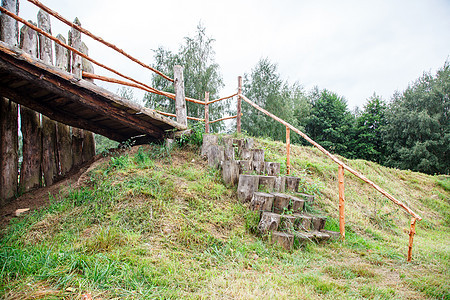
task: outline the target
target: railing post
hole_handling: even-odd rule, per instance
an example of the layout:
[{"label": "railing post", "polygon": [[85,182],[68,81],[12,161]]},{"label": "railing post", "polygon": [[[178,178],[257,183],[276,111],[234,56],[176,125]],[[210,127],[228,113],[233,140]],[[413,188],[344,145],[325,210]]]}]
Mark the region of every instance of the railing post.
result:
[{"label": "railing post", "polygon": [[209,103],[208,105],[209,99],[209,92],[205,92],[205,133],[209,133],[209,124],[210,126],[209,119]]},{"label": "railing post", "polygon": [[240,96],[242,93],[242,76],[239,76],[238,79],[238,87],[237,106],[237,132],[240,133],[241,131],[241,101],[242,101]]},{"label": "railing post", "polygon": [[184,84],[183,71],[183,67],[179,65],[174,65],[174,78],[175,96],[176,114],[176,118],[177,122],[183,125],[187,125],[187,115],[185,95]]},{"label": "railing post", "polygon": [[287,175],[290,175],[290,128],[286,126],[286,145],[287,155],[286,159]]},{"label": "railing post", "polygon": [[343,165],[339,165],[338,177],[339,187],[339,224],[341,239],[342,241],[345,240],[345,218],[344,211],[345,213],[344,206],[345,199],[344,192],[344,169]]},{"label": "railing post", "polygon": [[411,220],[410,226],[409,239],[409,246],[408,251],[407,262],[411,262],[412,254],[413,241],[415,233],[415,229],[416,221],[417,219],[413,217]]}]

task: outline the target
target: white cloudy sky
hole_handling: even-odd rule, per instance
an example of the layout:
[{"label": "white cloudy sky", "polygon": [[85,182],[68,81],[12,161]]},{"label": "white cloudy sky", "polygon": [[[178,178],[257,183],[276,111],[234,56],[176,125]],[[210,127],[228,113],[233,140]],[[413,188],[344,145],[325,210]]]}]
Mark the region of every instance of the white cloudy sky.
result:
[{"label": "white cloudy sky", "polygon": [[[40,0],[45,4],[70,20],[79,17],[83,27],[115,44],[134,56],[149,64],[153,62],[152,50],[162,46],[173,51],[177,51],[185,36],[193,35],[199,21],[206,27],[208,35],[215,39],[216,62],[220,65],[226,87],[221,92],[222,96],[234,93],[237,86],[237,76],[250,72],[260,58],[268,57],[272,62],[277,63],[282,77],[291,82],[298,81],[307,89],[317,86],[329,89],[346,98],[350,108],[357,106],[362,107],[366,99],[375,92],[388,100],[395,90],[403,90],[425,71],[436,72],[450,56],[450,1],[446,0],[346,0],[342,1],[330,0],[266,0],[216,1],[192,0],[188,1],[176,0],[148,1],[140,0],[80,0],[74,1]],[[149,82],[151,73],[93,41],[85,38],[93,58],[137,79]],[[21,0],[20,15],[27,19],[36,20],[37,9],[25,0]],[[68,32],[67,27],[52,19],[53,34]],[[96,67],[96,73],[110,75]],[[137,97],[141,97],[142,93],[136,92]]]}]

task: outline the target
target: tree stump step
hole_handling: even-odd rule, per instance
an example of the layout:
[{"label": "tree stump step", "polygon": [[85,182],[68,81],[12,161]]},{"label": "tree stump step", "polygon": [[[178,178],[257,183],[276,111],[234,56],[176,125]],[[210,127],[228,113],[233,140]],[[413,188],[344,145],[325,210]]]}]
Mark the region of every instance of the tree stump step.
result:
[{"label": "tree stump step", "polygon": [[252,161],[257,162],[264,162],[264,150],[262,149],[252,149]]},{"label": "tree stump step", "polygon": [[299,214],[295,214],[296,217],[298,221],[297,222],[296,229],[300,231],[307,231],[311,230],[312,222],[312,217],[307,215]]},{"label": "tree stump step", "polygon": [[251,161],[252,171],[259,175],[264,175],[265,165],[264,161]]},{"label": "tree stump step", "polygon": [[236,161],[232,160],[225,160],[222,164],[222,175],[224,182],[228,185],[234,186],[238,184],[239,176],[239,165]]},{"label": "tree stump step", "polygon": [[289,176],[286,176],[286,190],[291,191],[297,193],[298,191],[301,178]]},{"label": "tree stump step", "polygon": [[272,211],[272,208],[274,197],[272,194],[270,194],[262,192],[254,192],[250,204],[250,209],[254,211],[265,211],[269,212]]},{"label": "tree stump step", "polygon": [[326,217],[316,216],[311,216],[312,218],[312,229],[316,231],[322,231],[320,230],[324,229],[326,221]]},{"label": "tree stump step", "polygon": [[301,198],[308,202],[314,202],[314,195],[310,195],[303,193],[297,193],[296,196]]},{"label": "tree stump step", "polygon": [[292,196],[290,196],[291,200],[291,207],[290,207],[293,213],[299,213],[303,212],[304,208],[304,203],[305,201],[299,198]]},{"label": "tree stump step", "polygon": [[272,233],[271,242],[273,244],[277,243],[278,244],[284,248],[285,250],[290,251],[293,247],[294,239],[294,235],[288,233],[282,232],[276,232],[276,231]]},{"label": "tree stump step", "polygon": [[286,178],[283,176],[278,176],[275,181],[274,191],[276,192],[283,193],[285,192],[286,182]]},{"label": "tree stump step", "polygon": [[269,212],[263,212],[261,216],[261,219],[258,225],[258,231],[263,234],[267,233],[271,231],[277,230],[280,223],[280,215],[275,213]]},{"label": "tree stump step", "polygon": [[278,176],[280,173],[281,165],[280,163],[272,162],[265,162],[265,171],[268,176]]},{"label": "tree stump step", "polygon": [[324,233],[329,235],[331,240],[339,240],[340,238],[340,233],[338,232],[327,230],[322,229],[322,230],[319,232]]},{"label": "tree stump step", "polygon": [[273,192],[275,185],[276,177],[274,176],[265,176],[261,175],[260,177],[259,175],[259,185],[258,189],[262,191]]},{"label": "tree stump step", "polygon": [[221,165],[224,160],[224,147],[222,146],[214,145],[210,145],[209,147],[209,151],[207,151],[208,163],[209,166],[215,168],[220,168]]},{"label": "tree stump step", "polygon": [[273,211],[276,213],[282,213],[289,209],[290,197],[290,196],[285,194],[279,193],[272,193],[274,196]]},{"label": "tree stump step", "polygon": [[250,164],[251,162],[247,160],[237,160],[237,162],[239,166],[239,174],[247,174],[252,172],[251,164]]},{"label": "tree stump step", "polygon": [[201,151],[201,155],[205,157],[209,156],[208,155],[209,149],[211,145],[218,145],[218,136],[213,134],[203,134],[203,141]]},{"label": "tree stump step", "polygon": [[239,200],[244,203],[251,201],[254,192],[256,192],[258,188],[259,180],[259,176],[255,175],[240,175],[239,178],[237,191]]}]

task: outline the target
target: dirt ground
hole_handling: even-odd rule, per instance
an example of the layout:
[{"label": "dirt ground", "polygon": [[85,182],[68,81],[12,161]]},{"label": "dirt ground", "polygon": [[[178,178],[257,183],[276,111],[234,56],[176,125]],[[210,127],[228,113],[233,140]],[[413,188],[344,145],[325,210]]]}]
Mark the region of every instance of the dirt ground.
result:
[{"label": "dirt ground", "polygon": [[31,211],[44,206],[48,204],[49,199],[49,195],[57,195],[60,191],[62,189],[69,186],[75,186],[80,181],[85,177],[88,170],[105,159],[102,155],[97,155],[89,161],[84,163],[78,168],[71,171],[63,177],[57,179],[57,181],[52,185],[47,187],[39,188],[24,194],[17,198],[11,201],[5,206],[0,208],[0,230],[8,226],[9,223],[12,218],[16,217],[15,213],[17,209],[31,209],[27,213],[31,212]]}]

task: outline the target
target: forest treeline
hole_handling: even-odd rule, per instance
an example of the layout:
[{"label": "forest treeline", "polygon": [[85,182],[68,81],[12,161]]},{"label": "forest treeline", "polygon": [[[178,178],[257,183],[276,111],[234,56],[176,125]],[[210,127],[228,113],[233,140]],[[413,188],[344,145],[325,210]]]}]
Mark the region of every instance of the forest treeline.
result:
[{"label": "forest treeline", "polygon": [[[364,107],[351,111],[348,106],[345,97],[325,88],[317,88],[307,91],[298,82],[290,83],[282,79],[276,64],[265,58],[259,60],[254,68],[244,76],[243,94],[262,107],[302,130],[329,151],[350,158],[359,158],[376,162],[386,166],[423,172],[430,174],[450,174],[450,128],[449,124],[450,88],[450,66],[448,61],[434,74],[425,73],[402,92],[395,92],[390,99],[383,99],[375,93],[366,100]],[[177,53],[161,47],[154,51],[154,67],[172,77],[173,66],[177,64],[184,66],[185,87],[187,96],[203,100],[205,91],[209,91],[212,99],[218,98],[223,82],[219,65],[215,62],[213,46],[214,40],[206,35],[205,28],[199,25],[194,36],[185,38]],[[285,127],[259,112],[244,102],[243,107],[242,129],[249,135],[285,141]],[[171,112],[175,109],[173,101],[158,95],[146,94],[143,100],[147,106]],[[236,113],[235,102],[222,102],[210,108],[211,120]],[[158,89],[173,92],[173,86],[158,76],[153,76],[152,85]],[[201,118],[205,115],[203,106],[188,102],[188,111],[190,116]],[[234,131],[234,128],[226,128],[223,122],[214,123],[213,132]],[[291,141],[300,144],[306,143],[299,135],[291,135]]]}]

